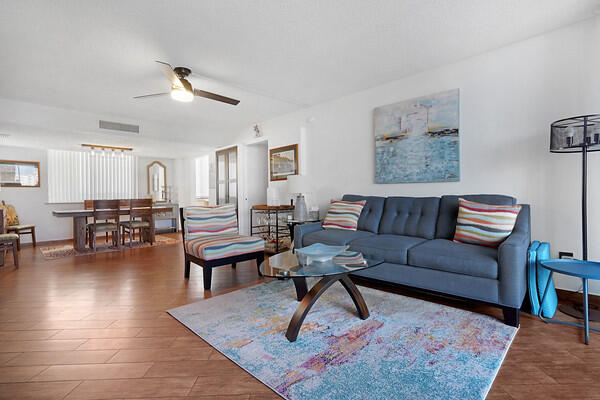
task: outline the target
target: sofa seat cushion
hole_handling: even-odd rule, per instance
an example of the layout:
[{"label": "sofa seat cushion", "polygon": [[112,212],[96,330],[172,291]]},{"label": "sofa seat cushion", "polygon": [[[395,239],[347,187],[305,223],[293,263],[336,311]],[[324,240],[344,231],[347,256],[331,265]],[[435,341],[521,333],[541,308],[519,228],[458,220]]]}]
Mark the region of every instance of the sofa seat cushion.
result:
[{"label": "sofa seat cushion", "polygon": [[408,250],[408,264],[414,266],[491,279],[498,279],[498,251],[497,249],[463,243],[459,243],[444,239],[434,239],[418,245]]},{"label": "sofa seat cushion", "polygon": [[185,247],[187,253],[203,260],[211,260],[218,259],[246,254],[264,250],[264,240],[259,237],[244,236],[235,234],[228,234],[226,235],[206,235],[190,240],[186,240]]},{"label": "sofa seat cushion", "polygon": [[355,240],[372,236],[374,236],[374,233],[359,230],[355,231],[335,229],[328,229],[308,233],[303,237],[302,246],[307,246],[316,243],[322,243],[328,245],[332,245],[336,246],[341,245],[346,245]]},{"label": "sofa seat cushion", "polygon": [[426,241],[426,239],[416,237],[388,234],[382,234],[356,240],[350,243],[350,249],[361,252],[366,258],[377,259],[383,259],[386,263],[407,264],[408,250],[413,247]]}]

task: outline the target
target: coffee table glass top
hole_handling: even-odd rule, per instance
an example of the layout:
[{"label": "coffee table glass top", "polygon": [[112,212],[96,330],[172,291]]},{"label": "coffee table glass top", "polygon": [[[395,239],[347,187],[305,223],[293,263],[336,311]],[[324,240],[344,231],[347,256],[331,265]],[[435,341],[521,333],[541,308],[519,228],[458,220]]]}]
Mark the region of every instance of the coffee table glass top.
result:
[{"label": "coffee table glass top", "polygon": [[332,259],[324,262],[310,261],[307,265],[307,257],[287,251],[270,257],[260,265],[260,271],[264,276],[276,278],[313,277],[320,277],[354,272],[375,266],[381,264],[384,260],[378,260],[365,258],[360,252],[350,251],[345,251],[339,254]]}]

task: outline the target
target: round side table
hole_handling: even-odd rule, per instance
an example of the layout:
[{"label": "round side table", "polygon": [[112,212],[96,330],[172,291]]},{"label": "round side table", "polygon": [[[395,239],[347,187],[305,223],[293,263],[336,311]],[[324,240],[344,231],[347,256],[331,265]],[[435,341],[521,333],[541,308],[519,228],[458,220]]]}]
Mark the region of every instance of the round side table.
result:
[{"label": "round side table", "polygon": [[[541,264],[550,271],[543,295],[541,301],[538,317],[545,322],[580,327],[585,329],[585,343],[589,345],[589,330],[600,332],[600,329],[590,328],[589,325],[588,292],[588,280],[593,279],[600,280],[600,263],[596,262],[570,259],[563,259],[557,260],[550,260],[542,261]],[[541,304],[543,304],[554,272],[575,277],[581,278],[583,283],[583,291],[584,325],[563,321],[556,321],[543,317]]]}]

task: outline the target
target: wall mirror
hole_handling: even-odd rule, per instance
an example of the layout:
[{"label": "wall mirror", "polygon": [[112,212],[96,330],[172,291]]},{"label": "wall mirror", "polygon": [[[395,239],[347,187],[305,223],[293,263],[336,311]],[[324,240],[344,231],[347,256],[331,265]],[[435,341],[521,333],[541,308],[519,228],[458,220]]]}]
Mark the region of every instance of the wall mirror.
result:
[{"label": "wall mirror", "polygon": [[39,162],[6,160],[0,160],[0,186],[5,187],[40,187],[40,171]]},{"label": "wall mirror", "polygon": [[154,201],[166,201],[166,166],[158,161],[154,161],[147,165],[147,181],[148,193]]}]

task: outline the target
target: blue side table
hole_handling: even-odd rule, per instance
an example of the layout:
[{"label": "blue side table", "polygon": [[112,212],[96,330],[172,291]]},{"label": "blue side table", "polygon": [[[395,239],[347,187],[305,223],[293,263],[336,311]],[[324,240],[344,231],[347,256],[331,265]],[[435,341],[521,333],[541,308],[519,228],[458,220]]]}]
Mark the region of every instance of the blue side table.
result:
[{"label": "blue side table", "polygon": [[[568,259],[550,260],[542,261],[541,264],[550,271],[546,284],[546,288],[543,294],[540,304],[540,310],[538,314],[539,318],[548,323],[553,323],[581,327],[585,329],[585,343],[589,345],[589,330],[600,332],[600,329],[590,328],[589,323],[588,294],[588,279],[595,279],[600,280],[600,263],[589,261]],[[567,275],[581,278],[583,282],[583,296],[584,318],[584,325],[563,321],[556,321],[543,317],[541,304],[543,304],[545,298],[554,272]]]}]

